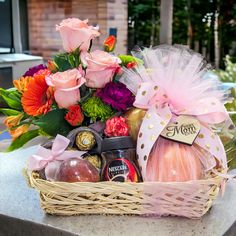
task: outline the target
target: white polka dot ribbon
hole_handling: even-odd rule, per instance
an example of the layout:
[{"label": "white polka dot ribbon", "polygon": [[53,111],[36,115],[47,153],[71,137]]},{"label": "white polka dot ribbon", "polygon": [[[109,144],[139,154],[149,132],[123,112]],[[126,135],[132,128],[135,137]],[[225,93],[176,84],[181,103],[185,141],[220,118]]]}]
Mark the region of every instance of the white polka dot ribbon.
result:
[{"label": "white polka dot ribbon", "polygon": [[[206,127],[202,125],[201,128],[200,132],[194,142],[207,151],[217,158],[216,159],[224,166],[222,167],[226,168],[227,166],[227,160],[226,155],[223,144],[222,143],[218,135],[215,134],[211,129]],[[215,166],[209,166],[207,162],[203,163],[206,170],[211,169]]]},{"label": "white polka dot ribbon", "polygon": [[[140,108],[147,109],[147,111],[140,128],[137,141],[137,155],[142,174],[144,181],[146,178],[146,168],[149,155],[154,144],[163,130],[170,121],[173,115],[171,111],[173,109],[172,104],[168,101],[168,97],[166,96],[164,91],[152,82],[146,82],[141,84],[138,90],[134,106]],[[193,116],[205,124],[213,124],[222,122],[229,118],[227,113],[222,103],[214,98],[207,98],[198,102],[200,104],[194,108],[182,110],[180,115],[189,115]],[[212,129],[201,126],[201,130],[195,142],[197,144],[205,150],[209,152],[218,159],[223,166],[227,166],[226,156],[223,145],[219,137],[210,130]],[[203,163],[206,169],[211,167],[211,163]]]},{"label": "white polka dot ribbon", "polygon": [[139,164],[141,169],[143,178],[145,179],[146,173],[146,168],[148,157],[153,146],[155,142],[165,127],[171,119],[172,115],[171,111],[167,103],[167,97],[164,92],[164,91],[160,89],[157,84],[146,82],[141,84],[137,93],[135,102],[134,106],[141,108],[148,109],[141,125],[137,141],[137,152]]},{"label": "white polka dot ribbon", "polygon": [[142,123],[138,136],[137,143],[137,152],[139,164],[141,168],[143,178],[145,179],[146,173],[146,169],[148,157],[154,144],[161,133],[165,127],[169,122],[171,120],[172,114],[168,105],[164,105],[164,106],[159,108],[154,106],[153,106],[147,111]]}]

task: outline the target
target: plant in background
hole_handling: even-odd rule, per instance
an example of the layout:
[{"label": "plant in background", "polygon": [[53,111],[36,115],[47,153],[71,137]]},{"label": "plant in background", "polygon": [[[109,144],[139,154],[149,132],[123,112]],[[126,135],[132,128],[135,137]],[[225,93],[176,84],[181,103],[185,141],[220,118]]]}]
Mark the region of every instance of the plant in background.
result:
[{"label": "plant in background", "polygon": [[[233,87],[233,83],[236,83],[236,62],[233,62],[233,58],[228,55],[227,55],[224,61],[225,61],[225,70],[217,70],[213,71],[219,78],[222,82],[228,83],[232,83],[230,90],[231,94],[231,98],[227,104],[225,104],[226,107],[230,114],[230,116],[234,124],[236,124],[236,84]],[[236,140],[235,135],[236,137],[236,131],[234,127],[232,125],[232,129],[222,129],[221,132],[220,136],[222,141],[224,145],[227,156],[228,163],[229,169],[232,169],[236,168]]]},{"label": "plant in background", "polygon": [[225,61],[225,70],[219,70],[213,71],[221,78],[219,79],[223,82],[227,82],[236,83],[236,64],[234,61],[233,63],[233,58],[228,55],[225,58],[224,63]]},{"label": "plant in background", "polygon": [[[215,70],[214,73],[218,76],[221,81],[226,83],[236,83],[236,62],[233,62],[233,58],[228,55],[227,55],[224,61],[225,61],[225,70]],[[230,89],[231,93],[231,99],[226,105],[227,110],[233,112],[235,111],[236,113],[236,84],[233,87],[233,84],[232,85]],[[232,115],[232,117],[234,121],[234,124],[236,121],[236,116],[234,115]]]}]

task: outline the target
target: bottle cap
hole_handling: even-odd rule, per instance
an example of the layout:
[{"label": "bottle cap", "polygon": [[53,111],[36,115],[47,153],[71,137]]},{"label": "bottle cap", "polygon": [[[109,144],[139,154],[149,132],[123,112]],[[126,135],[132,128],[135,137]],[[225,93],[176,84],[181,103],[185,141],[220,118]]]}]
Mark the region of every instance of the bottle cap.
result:
[{"label": "bottle cap", "polygon": [[134,142],[130,136],[121,136],[119,137],[115,137],[107,138],[103,139],[102,144],[102,152],[113,150],[124,149],[135,148]]}]

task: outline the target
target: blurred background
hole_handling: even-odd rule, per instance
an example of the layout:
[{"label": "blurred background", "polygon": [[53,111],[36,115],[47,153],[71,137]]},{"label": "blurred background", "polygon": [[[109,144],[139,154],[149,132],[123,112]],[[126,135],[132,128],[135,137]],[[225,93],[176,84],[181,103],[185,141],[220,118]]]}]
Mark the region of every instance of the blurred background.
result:
[{"label": "blurred background", "polygon": [[19,52],[33,55],[42,56],[45,61],[61,49],[61,43],[59,35],[55,30],[55,25],[59,23],[62,19],[70,17],[78,17],[81,19],[89,19],[91,24],[99,25],[103,36],[95,42],[95,46],[101,45],[106,36],[110,34],[117,36],[118,40],[117,52],[122,53],[132,50],[135,45],[144,46],[157,45],[161,43],[176,44],[184,44],[193,49],[203,54],[217,68],[225,68],[224,58],[229,55],[233,58],[236,54],[236,0],[127,0],[19,0],[0,0],[0,28],[1,32],[0,45],[0,53],[6,53]]},{"label": "blurred background", "polygon": [[[171,35],[168,43],[184,44],[193,49],[201,53],[212,63],[218,68],[219,67],[224,68],[224,59],[226,55],[236,56],[236,0],[175,0],[171,1],[151,0],[128,0],[129,18],[128,17],[129,26],[128,30],[129,34],[129,49],[131,49],[135,44],[148,46],[149,45],[157,45],[163,42],[161,35],[163,32],[168,31],[168,22],[169,20],[172,27],[172,35]],[[163,17],[163,23],[161,21]],[[169,17],[164,17],[169,15]]]},{"label": "blurred background", "polygon": [[229,89],[231,93],[231,99],[226,107],[232,114],[233,119],[236,124],[236,117],[235,113],[236,109],[236,33],[236,0],[128,0],[128,51],[132,50],[135,45],[144,46],[157,45],[162,43],[173,44],[183,44],[192,49],[200,53],[212,64],[214,69],[208,76],[217,76],[224,84],[225,89]]}]

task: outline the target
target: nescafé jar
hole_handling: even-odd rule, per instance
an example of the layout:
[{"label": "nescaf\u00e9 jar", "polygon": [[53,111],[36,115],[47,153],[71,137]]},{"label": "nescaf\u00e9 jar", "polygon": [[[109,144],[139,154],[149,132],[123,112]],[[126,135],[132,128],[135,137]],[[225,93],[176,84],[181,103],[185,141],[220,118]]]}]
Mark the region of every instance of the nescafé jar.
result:
[{"label": "nescaf\u00e9 jar", "polygon": [[140,182],[141,176],[136,164],[136,152],[135,147],[132,140],[130,136],[126,137],[120,137],[104,138],[102,145],[102,157],[103,161],[102,176],[102,180],[105,181],[129,182]]}]

